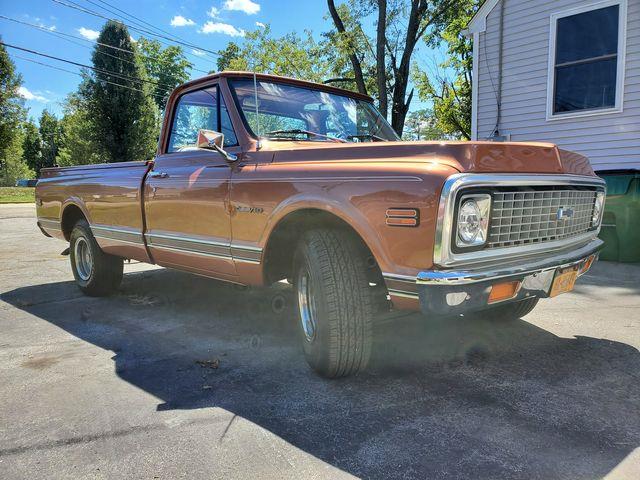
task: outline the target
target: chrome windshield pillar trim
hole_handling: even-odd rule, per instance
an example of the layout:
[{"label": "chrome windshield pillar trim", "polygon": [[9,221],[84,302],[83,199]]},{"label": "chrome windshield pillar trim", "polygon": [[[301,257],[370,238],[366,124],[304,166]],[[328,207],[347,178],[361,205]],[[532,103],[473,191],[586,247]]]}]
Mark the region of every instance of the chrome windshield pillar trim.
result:
[{"label": "chrome windshield pillar trim", "polygon": [[543,256],[526,261],[499,264],[476,269],[460,270],[431,270],[418,273],[416,280],[417,285],[460,285],[494,280],[516,276],[521,276],[573,265],[598,252],[605,243],[597,238],[579,248]]},{"label": "chrome windshield pillar trim", "polygon": [[474,187],[548,186],[588,186],[605,189],[606,184],[603,179],[597,177],[567,174],[508,174],[498,173],[494,174],[460,173],[448,177],[442,188],[438,209],[435,236],[433,264],[443,267],[452,267],[456,265],[479,263],[485,262],[489,259],[523,257],[535,255],[547,251],[553,251],[565,248],[571,245],[577,245],[597,236],[601,226],[578,237],[522,246],[478,250],[473,252],[456,254],[451,251],[451,240],[453,233],[455,203],[458,192],[463,189]]}]

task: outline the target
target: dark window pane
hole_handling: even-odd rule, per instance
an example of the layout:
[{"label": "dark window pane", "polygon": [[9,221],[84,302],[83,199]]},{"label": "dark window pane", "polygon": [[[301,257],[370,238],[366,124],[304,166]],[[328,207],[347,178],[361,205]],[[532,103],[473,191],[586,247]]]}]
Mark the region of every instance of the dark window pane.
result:
[{"label": "dark window pane", "polygon": [[556,68],[556,80],[554,113],[591,109],[615,107],[617,58]]},{"label": "dark window pane", "polygon": [[608,7],[558,19],[557,24],[556,53],[556,65],[564,63],[617,53],[618,33],[619,5]]}]

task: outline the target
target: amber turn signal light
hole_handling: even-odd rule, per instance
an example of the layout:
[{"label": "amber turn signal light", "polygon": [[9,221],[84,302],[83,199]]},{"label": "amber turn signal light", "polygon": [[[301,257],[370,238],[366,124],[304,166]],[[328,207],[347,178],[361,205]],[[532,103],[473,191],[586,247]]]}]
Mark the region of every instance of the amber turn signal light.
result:
[{"label": "amber turn signal light", "polygon": [[504,300],[507,300],[515,297],[519,290],[521,285],[521,281],[514,281],[510,282],[500,283],[492,286],[491,292],[489,296],[488,303],[492,303]]},{"label": "amber turn signal light", "polygon": [[584,262],[582,266],[578,272],[578,275],[582,275],[588,272],[595,259],[595,255],[591,255],[593,256],[588,257],[586,261]]},{"label": "amber turn signal light", "polygon": [[414,227],[419,224],[419,212],[417,209],[401,208],[393,208],[386,211],[386,224],[392,226],[405,226]]}]

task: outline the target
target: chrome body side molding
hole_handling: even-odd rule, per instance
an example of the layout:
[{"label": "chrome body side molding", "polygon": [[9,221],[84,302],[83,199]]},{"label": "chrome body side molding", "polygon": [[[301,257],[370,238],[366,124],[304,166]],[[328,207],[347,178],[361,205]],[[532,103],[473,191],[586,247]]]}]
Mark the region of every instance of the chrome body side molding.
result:
[{"label": "chrome body side molding", "polygon": [[149,247],[172,251],[223,259],[232,259],[239,262],[261,264],[262,249],[257,247],[247,246],[215,241],[192,237],[153,233],[145,233],[145,238]]}]

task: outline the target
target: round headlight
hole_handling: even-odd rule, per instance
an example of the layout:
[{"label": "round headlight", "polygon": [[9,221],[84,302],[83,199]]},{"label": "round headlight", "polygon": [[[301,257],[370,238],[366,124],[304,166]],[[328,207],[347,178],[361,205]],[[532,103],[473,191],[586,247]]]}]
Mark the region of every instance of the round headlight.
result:
[{"label": "round headlight", "polygon": [[459,239],[464,243],[471,245],[477,242],[478,235],[482,233],[481,222],[482,216],[477,201],[470,199],[463,202],[459,209],[457,226]]},{"label": "round headlight", "polygon": [[604,204],[605,193],[598,192],[595,199],[592,218],[592,227],[596,227],[599,225]]}]

